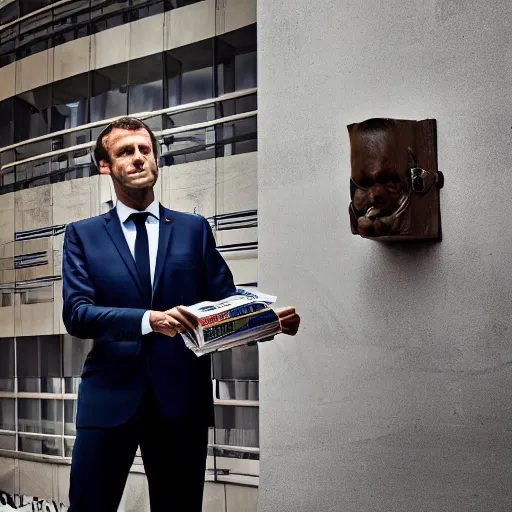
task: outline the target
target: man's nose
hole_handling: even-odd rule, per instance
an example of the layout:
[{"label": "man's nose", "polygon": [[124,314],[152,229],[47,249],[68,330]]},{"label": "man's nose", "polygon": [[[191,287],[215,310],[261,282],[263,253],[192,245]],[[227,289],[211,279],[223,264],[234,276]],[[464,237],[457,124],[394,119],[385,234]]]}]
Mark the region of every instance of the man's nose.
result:
[{"label": "man's nose", "polygon": [[144,158],[143,155],[138,148],[135,148],[133,155],[133,163],[136,164],[140,164],[144,162]]},{"label": "man's nose", "polygon": [[385,188],[380,184],[376,184],[370,189],[369,194],[369,198],[371,203],[373,204],[377,204],[381,202],[384,198],[385,196]]}]

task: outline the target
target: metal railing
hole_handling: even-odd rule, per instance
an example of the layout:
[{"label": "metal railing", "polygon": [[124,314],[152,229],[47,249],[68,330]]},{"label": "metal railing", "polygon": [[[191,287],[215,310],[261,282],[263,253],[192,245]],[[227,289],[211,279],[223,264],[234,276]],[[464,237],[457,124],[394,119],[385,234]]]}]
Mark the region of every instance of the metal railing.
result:
[{"label": "metal railing", "polygon": [[[162,115],[174,115],[214,105],[218,103],[248,96],[256,93],[258,88],[253,88],[226,94],[212,99],[199,101],[149,112],[130,114],[130,117],[135,117],[141,120]],[[232,122],[257,116],[257,110],[232,115],[213,120],[180,127],[154,131],[155,136],[159,138],[200,129],[204,129],[225,123]],[[95,128],[103,127],[118,119],[126,116],[121,115],[112,118],[58,131],[0,148],[0,154],[14,149],[57,137]],[[94,147],[96,142],[92,141],[48,152],[5,164],[0,169],[1,173],[10,168],[27,163]]]}]

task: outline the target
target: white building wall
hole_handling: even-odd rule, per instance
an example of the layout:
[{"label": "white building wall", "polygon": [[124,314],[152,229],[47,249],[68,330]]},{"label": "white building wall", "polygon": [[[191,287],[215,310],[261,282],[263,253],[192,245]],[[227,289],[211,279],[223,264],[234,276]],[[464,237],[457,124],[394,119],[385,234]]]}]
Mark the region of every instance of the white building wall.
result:
[{"label": "white building wall", "polygon": [[[302,330],[295,339],[284,337],[260,347],[260,416],[261,428],[260,511],[427,512],[508,511],[512,510],[512,366],[511,321],[512,301],[512,240],[508,214],[511,183],[512,70],[511,3],[506,1],[457,0],[328,2],[258,0],[259,90],[258,198],[259,202],[259,280],[261,288],[277,294],[281,305],[294,304],[302,316]],[[381,116],[405,119],[437,118],[439,169],[447,178],[441,197],[443,242],[387,245],[352,236],[348,218],[350,161],[346,124]]]}]

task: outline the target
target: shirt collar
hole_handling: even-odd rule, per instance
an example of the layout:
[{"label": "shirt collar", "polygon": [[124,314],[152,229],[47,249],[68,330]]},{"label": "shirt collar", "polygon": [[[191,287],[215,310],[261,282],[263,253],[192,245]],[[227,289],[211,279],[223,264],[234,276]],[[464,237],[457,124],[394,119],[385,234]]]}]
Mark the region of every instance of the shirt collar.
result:
[{"label": "shirt collar", "polygon": [[[124,224],[132,213],[140,213],[139,211],[134,209],[127,206],[118,199],[116,208],[119,219]],[[149,213],[157,219],[159,219],[160,215],[159,204],[156,198],[144,211]]]}]

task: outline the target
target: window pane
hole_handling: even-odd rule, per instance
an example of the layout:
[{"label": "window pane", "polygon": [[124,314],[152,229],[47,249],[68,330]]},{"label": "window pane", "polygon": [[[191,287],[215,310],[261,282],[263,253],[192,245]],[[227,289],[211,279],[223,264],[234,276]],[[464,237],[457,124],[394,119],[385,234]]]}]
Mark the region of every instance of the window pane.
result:
[{"label": "window pane", "polygon": [[215,55],[217,70],[217,90],[219,95],[239,90],[256,87],[257,85],[257,52],[256,25],[254,24],[231,32],[221,35],[216,38],[216,57]]},{"label": "window pane", "polygon": [[182,7],[196,3],[202,0],[166,0],[166,2],[169,6],[169,8],[178,8]]},{"label": "window pane", "polygon": [[[35,336],[19,337],[16,339],[17,349],[16,360],[17,358],[17,378],[39,378],[40,376],[39,368],[38,345],[38,338]],[[39,389],[35,389],[33,390],[25,390],[28,391],[39,391]]]},{"label": "window pane", "polygon": [[257,401],[259,398],[259,385],[258,381],[252,380],[218,380],[217,383],[216,395],[219,400],[236,400]]},{"label": "window pane", "polygon": [[92,122],[127,114],[127,76],[127,62],[100,70],[94,71],[92,77],[91,119]]},{"label": "window pane", "polygon": [[9,145],[13,143],[13,102],[12,98],[10,98],[0,102],[0,147]]},{"label": "window pane", "polygon": [[18,446],[19,451],[29,453],[57,456],[63,456],[62,451],[62,438],[27,438],[20,436]]},{"label": "window pane", "polygon": [[136,8],[131,11],[131,16],[130,20],[135,21],[150,16],[156,15],[164,12],[164,1],[158,1],[148,2],[144,0],[132,0],[132,6],[137,6],[142,4],[146,4],[144,6]]},{"label": "window pane", "polygon": [[14,135],[15,143],[48,133],[49,123],[49,108],[51,104],[50,86],[44,86],[19,95],[14,98]]},{"label": "window pane", "polygon": [[216,156],[227,156],[231,155],[257,151],[257,117],[252,117],[229,123],[225,123],[216,127],[216,131],[217,135],[216,139],[220,150]]},{"label": "window pane", "polygon": [[213,40],[207,40],[177,48],[166,53],[166,70],[168,86],[168,105],[172,106],[210,98],[213,97]]},{"label": "window pane", "polygon": [[212,357],[213,361],[213,368],[214,378],[219,380],[226,379],[249,379],[256,380],[259,378],[258,351],[257,345],[251,346],[238,347],[231,350],[214,353]]},{"label": "window pane", "polygon": [[53,0],[20,0],[19,4],[20,12],[20,16],[24,16],[30,13],[40,9],[46,6],[51,4]]},{"label": "window pane", "polygon": [[7,398],[0,398],[0,430],[6,430],[15,431],[15,399]]},{"label": "window pane", "polygon": [[18,399],[18,428],[20,432],[40,433],[57,435],[62,434],[63,429],[62,420],[62,411],[63,405],[61,400],[35,399]]},{"label": "window pane", "polygon": [[235,90],[241,90],[249,88],[253,88],[257,86],[257,53],[255,52],[235,56]]},{"label": "window pane", "polygon": [[156,55],[134,60],[130,62],[129,66],[130,88],[129,112],[134,113],[157,110],[163,108],[163,61],[161,53]]},{"label": "window pane", "polygon": [[63,355],[64,353],[63,367],[65,386],[65,393],[77,393],[84,362],[88,353],[92,349],[93,341],[91,340],[81,340],[67,334],[63,336]]},{"label": "window pane", "polygon": [[62,359],[61,352],[61,337],[58,335],[52,335],[50,336],[40,336],[39,341],[41,376],[45,378],[51,377],[52,378],[61,378],[61,363]]},{"label": "window pane", "polygon": [[51,116],[51,131],[57,131],[75,127],[87,123],[88,117],[89,73],[84,73],[67,79],[58,81],[53,83],[53,104]]},{"label": "window pane", "polygon": [[20,6],[18,2],[11,2],[4,6],[0,11],[0,24],[6,24],[20,17]]},{"label": "window pane", "polygon": [[51,33],[52,21],[52,15],[51,11],[46,11],[19,22],[19,46],[17,50],[17,55],[20,59],[44,50],[48,48]]},{"label": "window pane", "polygon": [[16,447],[16,437],[13,435],[0,435],[0,449],[5,450],[10,450],[15,451]]},{"label": "window pane", "polygon": [[0,338],[0,391],[14,391],[14,379],[15,375],[14,368],[14,338]]},{"label": "window pane", "polygon": [[75,422],[76,419],[77,403],[75,400],[64,400],[64,435],[76,435]]},{"label": "window pane", "polygon": [[89,0],[74,0],[73,2],[64,4],[56,7],[53,10],[53,21],[54,33],[60,31],[81,26],[89,20]]},{"label": "window pane", "polygon": [[65,454],[63,455],[66,457],[72,457],[72,453],[75,441],[75,439],[64,439]]},{"label": "window pane", "polygon": [[[25,305],[50,302],[54,302],[53,284],[48,286],[42,286],[29,289],[25,291],[21,292],[21,304]],[[49,172],[49,167],[48,162],[45,162],[46,166],[43,170],[36,168],[38,166],[32,167],[28,164],[16,167],[17,171],[17,174],[28,167],[29,170],[26,171],[26,177],[38,176]],[[19,174],[18,181],[22,178],[22,174]]]},{"label": "window pane", "polygon": [[234,446],[253,447],[259,447],[259,409],[254,407],[215,406],[215,443]]}]

